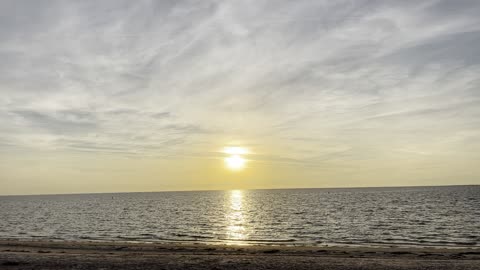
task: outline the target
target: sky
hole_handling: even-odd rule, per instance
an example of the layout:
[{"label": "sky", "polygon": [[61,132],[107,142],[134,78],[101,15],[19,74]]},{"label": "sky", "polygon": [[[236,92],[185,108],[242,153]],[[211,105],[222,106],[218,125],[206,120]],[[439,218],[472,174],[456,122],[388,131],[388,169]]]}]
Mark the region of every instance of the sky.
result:
[{"label": "sky", "polygon": [[[0,194],[33,194],[223,189],[339,187],[480,184],[480,1],[364,1],[360,0],[332,1],[311,0],[305,1],[179,1],[34,1],[4,0],[0,5]],[[246,168],[234,172],[225,167],[222,149],[229,146],[248,148]]]}]

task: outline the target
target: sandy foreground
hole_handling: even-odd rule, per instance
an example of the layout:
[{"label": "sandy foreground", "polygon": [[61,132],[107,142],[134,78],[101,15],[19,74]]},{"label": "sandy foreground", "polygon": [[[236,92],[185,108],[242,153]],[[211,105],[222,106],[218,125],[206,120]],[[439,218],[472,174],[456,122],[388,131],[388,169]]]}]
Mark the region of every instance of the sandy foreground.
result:
[{"label": "sandy foreground", "polygon": [[148,244],[93,242],[61,242],[39,241],[0,241],[0,269],[290,269],[392,269],[480,269],[480,248],[466,249],[398,248],[358,248],[251,246],[218,245]]}]

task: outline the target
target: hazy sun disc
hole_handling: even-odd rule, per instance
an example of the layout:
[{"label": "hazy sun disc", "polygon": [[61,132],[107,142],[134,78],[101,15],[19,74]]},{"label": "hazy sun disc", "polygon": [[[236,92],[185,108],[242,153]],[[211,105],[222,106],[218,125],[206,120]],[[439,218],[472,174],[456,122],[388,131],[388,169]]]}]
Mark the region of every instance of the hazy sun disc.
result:
[{"label": "hazy sun disc", "polygon": [[244,168],[245,166],[246,160],[238,155],[233,155],[229,157],[227,157],[224,159],[227,167],[232,170],[239,170]]}]

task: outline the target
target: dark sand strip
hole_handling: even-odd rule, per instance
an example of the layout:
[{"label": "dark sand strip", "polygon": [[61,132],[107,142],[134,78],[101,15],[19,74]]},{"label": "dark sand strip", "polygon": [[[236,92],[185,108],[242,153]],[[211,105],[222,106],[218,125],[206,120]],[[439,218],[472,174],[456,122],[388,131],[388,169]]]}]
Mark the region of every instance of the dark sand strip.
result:
[{"label": "dark sand strip", "polygon": [[302,247],[246,246],[162,244],[150,244],[78,242],[20,241],[0,241],[0,269],[290,269],[433,269],[473,269],[480,270],[480,249],[389,248],[336,248]]}]

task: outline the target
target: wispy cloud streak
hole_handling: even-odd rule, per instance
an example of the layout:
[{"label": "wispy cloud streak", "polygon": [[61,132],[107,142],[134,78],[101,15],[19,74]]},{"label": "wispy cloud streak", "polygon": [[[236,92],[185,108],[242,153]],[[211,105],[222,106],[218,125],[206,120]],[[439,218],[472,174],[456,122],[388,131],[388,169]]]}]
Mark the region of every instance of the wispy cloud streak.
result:
[{"label": "wispy cloud streak", "polygon": [[40,3],[29,1],[1,1],[0,9],[0,140],[9,144],[0,144],[0,150],[15,145],[23,148],[102,152],[118,155],[126,154],[183,156],[187,152],[210,153],[213,145],[239,139],[258,148],[258,160],[269,162],[293,160],[297,163],[316,164],[357,160],[384,160],[399,152],[412,158],[445,152],[471,156],[470,148],[479,149],[480,129],[480,16],[480,1],[346,1],[48,1]]}]

